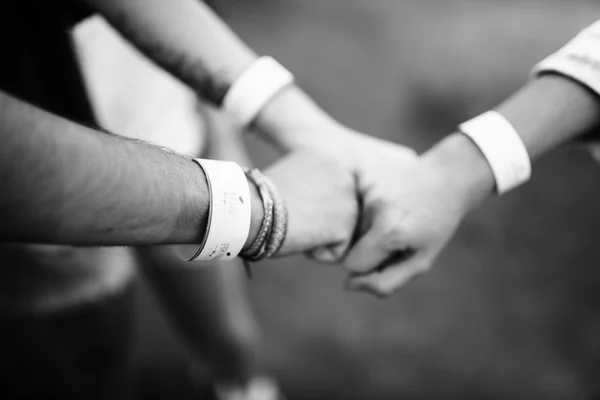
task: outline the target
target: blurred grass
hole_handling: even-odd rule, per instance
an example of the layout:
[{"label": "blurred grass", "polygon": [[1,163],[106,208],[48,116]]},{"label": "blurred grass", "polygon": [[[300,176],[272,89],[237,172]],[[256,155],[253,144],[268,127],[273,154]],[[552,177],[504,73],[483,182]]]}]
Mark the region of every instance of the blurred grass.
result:
[{"label": "blurred grass", "polygon": [[[432,271],[386,302],[342,291],[343,272],[336,268],[317,266],[298,258],[264,264],[250,283],[252,298],[265,331],[265,363],[282,381],[291,399],[528,399],[599,398],[600,394],[597,376],[600,357],[600,274],[598,270],[600,226],[600,169],[581,151],[559,151],[537,164],[531,184],[481,208],[468,219]],[[600,15],[600,7],[597,2],[551,1],[457,1],[332,0],[314,1],[286,0],[241,1],[225,0],[218,7],[226,19],[259,53],[272,54],[295,73],[299,83],[328,111],[345,124],[368,133],[423,149],[454,129],[458,122],[494,105],[526,81],[530,67]],[[139,303],[140,321],[139,360],[170,376],[185,371],[185,353],[144,291]],[[273,159],[275,153],[251,137],[249,146],[261,166]]]}]

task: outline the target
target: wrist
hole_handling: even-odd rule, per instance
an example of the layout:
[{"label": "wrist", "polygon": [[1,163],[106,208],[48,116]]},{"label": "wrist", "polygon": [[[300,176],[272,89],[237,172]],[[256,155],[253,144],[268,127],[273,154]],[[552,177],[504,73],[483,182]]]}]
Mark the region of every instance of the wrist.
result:
[{"label": "wrist", "polygon": [[183,175],[188,179],[182,183],[183,190],[181,191],[183,198],[182,206],[177,216],[175,226],[170,239],[166,242],[177,244],[197,244],[201,242],[207,227],[210,200],[208,194],[209,191],[207,178],[204,172],[196,163],[191,160],[187,160],[183,165]]},{"label": "wrist", "polygon": [[297,85],[289,85],[274,96],[259,113],[254,121],[254,125],[264,137],[285,152],[297,149],[310,148],[331,139],[322,135],[326,131],[323,126],[336,126],[337,122],[326,113],[305,93]]},{"label": "wrist", "polygon": [[[206,204],[200,204],[200,209],[196,206],[197,217],[203,217],[202,227],[196,232],[203,234],[200,240],[197,236],[195,242],[200,244],[199,248],[186,259],[190,261],[207,261],[228,260],[237,257],[246,245],[250,236],[254,214],[255,221],[258,220],[255,203],[251,197],[258,197],[252,191],[253,187],[249,184],[247,176],[241,167],[234,162],[203,159],[192,159],[197,168],[202,174],[192,172],[191,177],[200,177],[196,185],[204,194],[203,198],[206,198]],[[189,203],[187,208],[194,208]]]},{"label": "wrist", "polygon": [[243,52],[236,54],[227,61],[227,64],[215,69],[208,79],[202,77],[198,77],[192,80],[192,85],[200,96],[208,101],[213,105],[217,107],[222,106],[223,101],[227,93],[236,81],[258,58],[253,52]]},{"label": "wrist", "polygon": [[323,132],[336,132],[328,127],[338,124],[319,107],[295,84],[293,75],[273,58],[265,56],[256,60],[231,83],[223,100],[222,107],[233,115],[242,126],[254,125],[264,136],[267,140],[285,152],[301,148],[314,147],[317,142],[321,144],[330,138],[323,137]]},{"label": "wrist", "polygon": [[428,167],[438,170],[444,177],[444,181],[447,186],[458,198],[467,212],[476,207],[487,198],[493,194],[495,183],[494,176],[486,159],[477,146],[465,135],[461,133],[453,133],[442,140],[422,156],[424,161]]}]

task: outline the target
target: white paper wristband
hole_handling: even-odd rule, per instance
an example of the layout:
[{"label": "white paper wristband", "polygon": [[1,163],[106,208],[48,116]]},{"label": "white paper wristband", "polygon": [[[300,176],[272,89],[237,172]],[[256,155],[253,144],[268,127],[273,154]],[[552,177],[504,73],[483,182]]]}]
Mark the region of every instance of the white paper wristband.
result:
[{"label": "white paper wristband", "polygon": [[233,162],[199,159],[193,160],[202,168],[207,178],[210,195],[210,201],[208,221],[205,235],[199,249],[188,261],[205,261],[228,260],[235,258],[242,249],[249,235],[251,216],[251,199],[248,181],[242,168],[237,164]]},{"label": "white paper wristband", "polygon": [[233,84],[227,92],[223,100],[223,109],[233,114],[240,123],[244,126],[249,125],[254,119],[260,111],[269,101],[273,97],[284,88],[294,82],[294,77],[288,70],[271,57],[262,57],[257,60],[246,70],[242,74]]},{"label": "white paper wristband", "polygon": [[537,76],[542,73],[547,72],[555,72],[571,78],[586,86],[596,93],[600,95],[600,20],[582,31],[573,39],[558,51],[543,60],[534,67],[532,71],[532,76]]},{"label": "white paper wristband", "polygon": [[531,162],[525,146],[519,135],[509,121],[500,114],[494,111],[489,111],[459,125],[459,130],[473,140],[485,157],[492,171],[495,178],[497,194],[502,194],[514,188],[527,181],[531,175]]}]

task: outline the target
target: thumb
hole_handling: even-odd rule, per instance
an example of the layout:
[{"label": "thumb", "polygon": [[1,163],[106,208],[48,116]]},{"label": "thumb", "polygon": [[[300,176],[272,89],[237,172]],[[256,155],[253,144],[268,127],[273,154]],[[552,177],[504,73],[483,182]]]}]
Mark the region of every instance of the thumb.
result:
[{"label": "thumb", "polygon": [[411,248],[409,241],[408,236],[403,233],[403,228],[398,224],[390,227],[389,222],[380,222],[383,218],[378,218],[358,240],[350,250],[343,263],[345,268],[352,274],[363,274],[378,269],[382,269],[389,265],[397,264],[411,257],[414,252]]}]

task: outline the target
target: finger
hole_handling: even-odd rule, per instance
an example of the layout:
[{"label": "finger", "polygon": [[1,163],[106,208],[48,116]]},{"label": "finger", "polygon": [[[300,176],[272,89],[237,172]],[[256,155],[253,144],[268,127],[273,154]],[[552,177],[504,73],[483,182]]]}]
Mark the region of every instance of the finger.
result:
[{"label": "finger", "polygon": [[412,256],[414,252],[405,241],[399,229],[389,230],[381,230],[375,225],[364,234],[350,250],[343,263],[345,268],[352,273],[359,274],[385,268],[385,266],[400,263]]},{"label": "finger", "polygon": [[380,272],[374,272],[367,275],[353,276],[349,277],[347,284],[347,289],[355,291],[365,291],[380,297],[386,297],[392,294],[411,280],[420,275],[429,269],[429,264],[422,259],[416,259],[403,264],[398,264],[388,268]]},{"label": "finger", "polygon": [[380,273],[375,273],[364,276],[350,277],[347,284],[347,288],[352,291],[365,292],[384,298],[389,296],[395,292],[400,288],[419,275],[424,271],[408,270],[397,268],[393,268]]},{"label": "finger", "polygon": [[343,259],[348,247],[348,243],[342,243],[340,244],[323,246],[313,250],[307,253],[308,257],[313,260],[320,263],[329,264],[339,263]]}]

